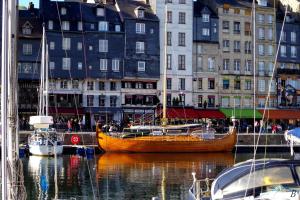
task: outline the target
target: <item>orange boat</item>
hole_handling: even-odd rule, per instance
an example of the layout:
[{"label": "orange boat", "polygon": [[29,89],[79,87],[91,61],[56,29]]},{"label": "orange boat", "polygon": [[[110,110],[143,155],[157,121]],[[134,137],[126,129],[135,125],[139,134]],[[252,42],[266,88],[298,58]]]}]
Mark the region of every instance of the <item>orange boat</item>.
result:
[{"label": "orange boat", "polygon": [[149,134],[145,136],[145,135],[140,134],[133,137],[125,137],[111,136],[104,133],[101,129],[97,128],[96,132],[98,143],[101,150],[108,152],[120,152],[149,153],[158,153],[191,152],[222,152],[231,151],[236,143],[236,128],[231,128],[228,133],[219,137],[202,137],[207,133],[197,133],[197,131],[189,132],[185,134],[164,134],[158,135],[157,132],[159,131],[153,131]]}]

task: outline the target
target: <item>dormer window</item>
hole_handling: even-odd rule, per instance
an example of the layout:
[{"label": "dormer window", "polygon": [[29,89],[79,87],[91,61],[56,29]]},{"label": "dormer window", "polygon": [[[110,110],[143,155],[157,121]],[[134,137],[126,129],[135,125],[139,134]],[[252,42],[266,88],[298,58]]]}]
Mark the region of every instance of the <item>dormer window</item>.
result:
[{"label": "dormer window", "polygon": [[144,8],[140,7],[138,7],[137,9],[136,7],[135,13],[138,18],[144,18]]},{"label": "dormer window", "polygon": [[32,27],[33,29],[32,25],[28,22],[27,22],[23,25],[22,30],[22,34],[27,35],[31,35],[32,31]]},{"label": "dormer window", "polygon": [[210,17],[209,14],[202,14],[202,21],[205,22],[209,22]]},{"label": "dormer window", "polygon": [[267,6],[267,0],[258,0],[258,5],[263,6]]},{"label": "dormer window", "polygon": [[62,7],[61,10],[61,15],[66,15],[67,11],[66,8]]},{"label": "dormer window", "polygon": [[97,13],[96,11],[97,16],[104,16],[104,8],[97,8]]}]

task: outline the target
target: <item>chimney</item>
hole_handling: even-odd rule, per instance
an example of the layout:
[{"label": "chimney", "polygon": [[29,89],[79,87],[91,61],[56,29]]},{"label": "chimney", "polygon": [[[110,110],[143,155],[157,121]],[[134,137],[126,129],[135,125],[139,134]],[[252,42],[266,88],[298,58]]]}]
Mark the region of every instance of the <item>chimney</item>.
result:
[{"label": "chimney", "polygon": [[34,5],[33,2],[29,2],[28,10],[33,10],[34,9]]}]

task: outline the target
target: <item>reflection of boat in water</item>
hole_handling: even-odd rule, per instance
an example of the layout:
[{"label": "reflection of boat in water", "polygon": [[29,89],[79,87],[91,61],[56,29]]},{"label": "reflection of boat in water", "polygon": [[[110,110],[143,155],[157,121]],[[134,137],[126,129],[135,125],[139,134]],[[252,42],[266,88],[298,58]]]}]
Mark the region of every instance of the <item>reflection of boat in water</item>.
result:
[{"label": "reflection of boat in water", "polygon": [[114,170],[119,167],[123,167],[139,169],[150,169],[154,167],[158,168],[167,167],[172,168],[173,166],[176,170],[183,169],[187,171],[187,178],[190,174],[190,170],[196,170],[199,174],[203,174],[203,176],[210,174],[213,178],[216,174],[213,172],[217,169],[215,168],[222,169],[233,165],[234,161],[233,155],[230,153],[210,153],[206,154],[192,153],[179,153],[173,154],[163,153],[159,154],[147,153],[129,154],[123,153],[104,153],[99,157],[98,161],[97,170],[98,174],[106,171],[107,170]]},{"label": "reflection of boat in water", "polygon": [[[291,160],[269,159],[271,160],[264,159],[256,161],[254,165],[252,160],[243,162],[235,165],[232,167],[227,169],[218,176],[213,182],[211,188],[211,200],[219,200],[224,199],[228,200],[235,199],[242,199],[246,198],[253,199],[286,199],[295,200],[300,198],[299,194],[300,188],[299,178],[300,174],[300,161]],[[196,187],[198,181],[194,180],[194,184],[190,190],[190,200],[197,200],[204,199],[203,191]]]},{"label": "reflection of boat in water", "polygon": [[[206,137],[207,133],[203,132],[200,130],[196,130],[190,133],[178,133],[177,130],[179,129],[169,129],[166,127],[161,130],[150,130],[152,131],[147,130],[147,135],[141,134],[139,133],[134,136],[136,137],[125,138],[114,136],[109,135],[104,133],[100,128],[97,128],[97,138],[99,146],[101,149],[107,152],[136,152],[140,153],[147,152],[164,152],[168,153],[177,152],[214,152],[231,151],[236,143],[236,129],[232,128],[229,133],[225,134],[220,137]],[[144,132],[144,130],[139,130],[139,132]],[[172,132],[176,130],[176,134]]]}]

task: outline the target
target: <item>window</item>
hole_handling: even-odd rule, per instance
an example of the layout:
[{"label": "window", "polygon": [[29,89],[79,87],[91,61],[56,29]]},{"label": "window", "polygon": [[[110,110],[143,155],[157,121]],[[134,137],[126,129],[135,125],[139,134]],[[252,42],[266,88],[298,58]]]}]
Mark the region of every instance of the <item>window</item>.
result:
[{"label": "window", "polygon": [[172,0],[166,0],[167,3],[172,3]]},{"label": "window", "polygon": [[280,68],[283,69],[286,67],[285,64],[286,63],[280,63]]},{"label": "window", "polygon": [[101,81],[99,81],[99,85],[97,86],[99,86],[99,90],[103,91],[104,89],[105,91],[105,82]]},{"label": "window", "polygon": [[280,48],[281,57],[286,57],[286,46],[285,45],[281,45]]},{"label": "window", "polygon": [[209,56],[208,61],[208,71],[212,72],[215,71],[215,59],[214,58],[210,58]]},{"label": "window", "polygon": [[264,24],[264,15],[262,14],[258,14],[258,23],[262,24],[263,22]]},{"label": "window", "polygon": [[240,71],[240,60],[239,59],[235,59],[234,62],[234,71]]},{"label": "window", "polygon": [[83,25],[81,21],[77,23],[77,25],[78,31],[82,31],[83,29]]},{"label": "window", "polygon": [[250,60],[246,60],[245,65],[246,63],[245,70],[247,72],[251,72],[252,68],[252,61]]},{"label": "window", "polygon": [[89,107],[93,107],[94,105],[94,96],[92,95],[87,95],[87,106]]},{"label": "window", "polygon": [[119,71],[119,59],[113,59],[112,62],[112,71]]},{"label": "window", "polygon": [[71,58],[62,58],[62,69],[65,70],[70,70],[71,64]]},{"label": "window", "polygon": [[108,40],[99,40],[99,52],[108,52]]},{"label": "window", "polygon": [[264,39],[264,28],[259,28],[258,31],[259,35],[259,39]]},{"label": "window", "polygon": [[297,50],[296,46],[291,46],[291,57],[293,57],[293,58],[297,57]]},{"label": "window", "polygon": [[210,20],[210,15],[208,14],[202,14],[202,22],[209,22]]},{"label": "window", "polygon": [[[280,166],[276,166],[278,167],[266,168],[258,170],[257,170],[250,174],[247,174],[239,178],[227,186],[222,190],[224,196],[227,195],[241,191],[247,190],[247,188],[252,188],[256,187],[260,188],[265,188],[265,186],[272,185],[283,185],[290,184],[294,183],[294,180],[290,167]],[[254,182],[255,179],[255,184]]]},{"label": "window", "polygon": [[97,16],[104,16],[104,8],[97,8]]},{"label": "window", "polygon": [[230,64],[230,60],[228,59],[223,59],[223,70],[225,71],[229,70]]},{"label": "window", "polygon": [[223,89],[229,89],[229,82],[230,84],[229,80],[225,79],[223,81]]},{"label": "window", "polygon": [[240,34],[240,22],[234,22],[234,33],[236,34]]},{"label": "window", "polygon": [[251,80],[245,80],[245,90],[251,90]]},{"label": "window", "polygon": [[258,51],[259,55],[263,56],[264,54],[264,45],[263,44],[259,44],[258,47],[258,49],[259,53]]},{"label": "window", "polygon": [[223,51],[229,52],[230,50],[230,41],[228,40],[223,40]]},{"label": "window", "polygon": [[291,42],[296,42],[296,32],[291,32]]},{"label": "window", "polygon": [[179,4],[185,4],[186,2],[186,0],[179,0]]},{"label": "window", "polygon": [[185,55],[178,55],[178,69],[181,70],[185,70]]},{"label": "window", "polygon": [[240,41],[234,41],[234,52],[240,52]]},{"label": "window", "polygon": [[259,73],[264,73],[264,69],[265,68],[264,64],[265,66],[264,61],[259,61],[258,65],[259,69],[258,68]]},{"label": "window", "polygon": [[245,41],[245,53],[247,54],[251,54],[251,42],[249,41]]},{"label": "window", "polygon": [[145,61],[138,61],[138,71],[143,72],[145,71]]},{"label": "window", "polygon": [[230,27],[229,22],[230,21],[224,21],[222,22],[223,28],[223,32],[229,32]]},{"label": "window", "polygon": [[208,99],[208,107],[215,107],[215,96],[210,96],[209,94]]},{"label": "window", "polygon": [[286,42],[286,32],[284,30],[281,35],[281,40],[284,42]]},{"label": "window", "polygon": [[48,28],[49,30],[53,30],[53,22],[54,21],[50,20],[48,22]]},{"label": "window", "polygon": [[198,107],[202,107],[203,105],[203,96],[202,95],[198,95]]},{"label": "window", "polygon": [[108,31],[108,22],[104,21],[100,21],[99,23],[98,30],[101,31]]},{"label": "window", "polygon": [[273,16],[272,15],[268,15],[267,18],[267,20],[268,24],[272,24],[273,22]]},{"label": "window", "polygon": [[66,15],[66,11],[67,13],[66,8],[62,7],[61,10],[61,15]]},{"label": "window", "polygon": [[172,55],[171,54],[167,54],[167,69],[172,69]]},{"label": "window", "polygon": [[82,62],[78,62],[78,70],[82,70]]},{"label": "window", "polygon": [[65,50],[70,50],[71,46],[71,39],[69,38],[63,38],[62,43],[62,49]]},{"label": "window", "polygon": [[272,45],[268,45],[268,55],[271,56],[273,55],[273,46]]},{"label": "window", "polygon": [[115,30],[116,32],[120,32],[121,30],[121,29],[120,25],[115,25]]},{"label": "window", "polygon": [[171,78],[167,78],[167,89],[171,90],[172,88],[172,79]]},{"label": "window", "polygon": [[82,50],[82,42],[78,42],[77,45],[77,50],[80,51]]},{"label": "window", "polygon": [[177,95],[179,96],[179,105],[184,106],[185,104],[185,94],[181,94]]},{"label": "window", "polygon": [[117,105],[117,96],[110,96],[110,107],[116,107]]},{"label": "window", "polygon": [[55,42],[50,42],[50,50],[54,50],[55,48]]},{"label": "window", "polygon": [[223,7],[223,12],[224,14],[228,14],[229,12],[229,8],[227,7]]},{"label": "window", "polygon": [[116,89],[116,82],[110,82],[110,89],[111,91],[115,91]]},{"label": "window", "polygon": [[240,14],[240,9],[236,8],[234,8],[234,14]]},{"label": "window", "polygon": [[181,46],[185,46],[185,33],[178,33],[178,45]]},{"label": "window", "polygon": [[93,30],[95,29],[95,25],[93,24],[94,23],[90,24],[90,29]]},{"label": "window", "polygon": [[270,28],[268,30],[268,38],[269,40],[273,40],[273,30],[274,29]]},{"label": "window", "polygon": [[273,72],[273,64],[274,63],[270,62],[268,64],[269,70],[268,68],[270,74],[271,73]]},{"label": "window", "polygon": [[100,59],[100,70],[103,71],[107,71],[107,59]]},{"label": "window", "polygon": [[208,81],[208,89],[215,89],[215,79],[213,78],[209,78]]},{"label": "window", "polygon": [[245,22],[245,34],[246,36],[250,36],[251,34],[251,26],[250,22]]},{"label": "window", "polygon": [[99,107],[105,107],[105,103],[106,97],[105,95],[100,95],[99,98]]},{"label": "window", "polygon": [[60,81],[60,88],[63,89],[67,89],[68,87],[68,81],[67,80],[64,80]]},{"label": "window", "polygon": [[198,78],[198,88],[199,90],[203,89],[203,82],[202,78]]},{"label": "window", "polygon": [[179,19],[178,23],[181,24],[185,24],[185,16],[186,16],[184,12],[179,12]]},{"label": "window", "polygon": [[167,23],[172,23],[172,11],[167,11]]},{"label": "window", "polygon": [[22,28],[22,33],[25,35],[31,35],[31,31],[32,32],[30,27],[28,26],[26,26]]},{"label": "window", "polygon": [[144,51],[145,47],[144,42],[136,42],[136,53],[144,53]]},{"label": "window", "polygon": [[179,89],[180,90],[185,90],[185,78],[179,78],[179,84],[180,82]]},{"label": "window", "polygon": [[66,30],[66,31],[70,30],[70,26],[69,21],[62,21],[62,30]]},{"label": "window", "polygon": [[138,9],[137,13],[138,13],[137,17],[140,18],[144,18],[144,10],[140,9]]},{"label": "window", "polygon": [[241,81],[239,79],[235,79],[234,82],[234,89],[236,90],[240,90],[241,86]]},{"label": "window", "polygon": [[26,55],[32,55],[32,44],[23,44],[23,54]]},{"label": "window", "polygon": [[94,82],[92,81],[88,81],[87,84],[87,90],[94,90]]},{"label": "window", "polygon": [[221,106],[224,107],[229,107],[229,103],[230,97],[226,96],[224,96],[223,98],[222,96],[221,102]]},{"label": "window", "polygon": [[200,55],[199,57],[198,55],[197,59],[196,63],[197,61],[196,66],[197,67],[196,70],[197,72],[200,71],[204,70],[203,69],[202,57]]},{"label": "window", "polygon": [[49,66],[50,70],[51,70],[55,69],[55,62],[51,62],[53,61],[49,62]]},{"label": "window", "polygon": [[265,80],[259,80],[258,84],[258,88],[259,92],[264,92],[265,90]]},{"label": "window", "polygon": [[136,33],[139,34],[145,34],[145,24],[143,23],[136,23]]},{"label": "window", "polygon": [[205,36],[209,36],[210,34],[210,29],[208,28],[202,28],[202,35]]},{"label": "window", "polygon": [[72,80],[72,88],[74,89],[78,89],[79,87],[79,80]]},{"label": "window", "polygon": [[172,32],[167,32],[167,45],[170,46],[172,45]]}]

